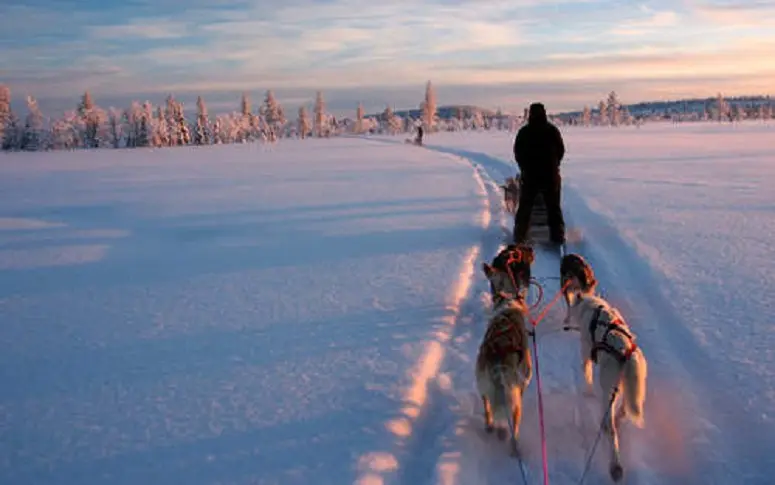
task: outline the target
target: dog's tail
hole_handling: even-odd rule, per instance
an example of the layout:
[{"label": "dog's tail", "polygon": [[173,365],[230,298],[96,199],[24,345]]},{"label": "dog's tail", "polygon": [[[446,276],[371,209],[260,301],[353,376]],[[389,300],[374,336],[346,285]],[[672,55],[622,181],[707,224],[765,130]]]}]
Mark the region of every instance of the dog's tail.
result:
[{"label": "dog's tail", "polygon": [[623,368],[624,373],[623,377],[624,383],[623,405],[628,417],[633,424],[640,428],[644,428],[644,404],[646,395],[647,367],[647,363],[641,351],[636,351],[626,363]]}]

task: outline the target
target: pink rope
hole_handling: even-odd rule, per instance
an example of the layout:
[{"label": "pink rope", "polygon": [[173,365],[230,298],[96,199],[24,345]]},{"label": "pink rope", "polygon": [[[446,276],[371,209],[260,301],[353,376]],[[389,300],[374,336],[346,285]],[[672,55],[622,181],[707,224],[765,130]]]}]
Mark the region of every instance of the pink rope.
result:
[{"label": "pink rope", "polygon": [[534,326],[533,333],[533,345],[536,368],[536,385],[538,398],[539,420],[540,434],[542,450],[542,462],[544,481],[544,485],[549,485],[547,451],[545,432],[541,382],[540,377],[538,352],[535,332],[536,328]]}]

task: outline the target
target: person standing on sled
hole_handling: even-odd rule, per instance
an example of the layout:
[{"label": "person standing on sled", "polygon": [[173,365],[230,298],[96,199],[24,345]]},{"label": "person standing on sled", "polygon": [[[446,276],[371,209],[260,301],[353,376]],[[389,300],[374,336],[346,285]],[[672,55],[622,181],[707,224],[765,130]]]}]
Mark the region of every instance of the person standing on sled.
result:
[{"label": "person standing on sled", "polygon": [[514,234],[514,242],[518,244],[526,241],[535,197],[541,192],[546,205],[550,237],[552,243],[561,244],[565,242],[565,225],[561,205],[561,184],[560,165],[565,153],[565,146],[559,129],[549,121],[543,103],[534,103],[530,105],[527,124],[519,130],[514,143],[514,156],[519,167],[522,184],[518,208],[515,217]]}]

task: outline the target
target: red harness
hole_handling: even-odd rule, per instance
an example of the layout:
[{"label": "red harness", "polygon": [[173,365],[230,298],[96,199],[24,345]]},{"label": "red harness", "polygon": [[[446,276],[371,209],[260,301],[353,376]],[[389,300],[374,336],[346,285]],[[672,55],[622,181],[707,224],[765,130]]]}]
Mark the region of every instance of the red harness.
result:
[{"label": "red harness", "polygon": [[[597,363],[597,352],[601,350],[606,352],[613,356],[622,364],[626,363],[631,357],[638,347],[634,340],[634,338],[626,329],[622,320],[618,316],[609,322],[602,322],[600,319],[604,306],[597,307],[596,312],[590,324],[589,330],[592,342],[594,342],[591,352],[591,358],[593,362]],[[629,343],[626,349],[622,351],[615,348],[606,342],[608,335],[612,332],[617,332],[626,337]],[[606,330],[602,337],[600,342],[595,342],[595,331],[599,325],[605,326]]]},{"label": "red harness", "polygon": [[518,354],[520,362],[524,356],[526,343],[523,337],[523,334],[517,323],[506,315],[500,315],[489,327],[484,336],[485,353],[490,357],[501,361],[510,355]]}]

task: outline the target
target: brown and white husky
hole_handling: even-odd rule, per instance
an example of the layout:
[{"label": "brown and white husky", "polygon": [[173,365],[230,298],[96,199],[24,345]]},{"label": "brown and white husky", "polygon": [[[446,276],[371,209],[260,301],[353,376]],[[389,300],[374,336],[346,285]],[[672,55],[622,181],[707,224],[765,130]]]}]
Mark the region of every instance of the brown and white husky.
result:
[{"label": "brown and white husky", "polygon": [[[476,384],[484,406],[485,429],[491,433],[495,428],[495,422],[508,422],[511,431],[513,452],[517,452],[516,447],[522,415],[522,397],[532,378],[532,363],[528,337],[529,309],[525,301],[523,282],[533,260],[532,248],[512,245],[502,251],[491,264],[484,263],[482,268],[490,283],[493,300],[493,310],[488,322],[487,329],[480,345],[475,366]],[[506,429],[498,427],[498,438],[505,439],[507,435]]]}]

